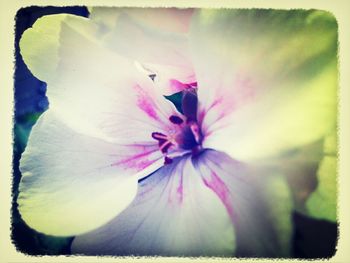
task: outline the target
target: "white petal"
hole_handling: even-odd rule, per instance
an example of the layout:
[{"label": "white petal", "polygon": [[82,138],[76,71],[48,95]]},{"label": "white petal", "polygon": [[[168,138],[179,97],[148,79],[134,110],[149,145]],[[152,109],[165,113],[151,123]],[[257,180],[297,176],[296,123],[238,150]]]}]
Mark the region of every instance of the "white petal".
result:
[{"label": "white petal", "polygon": [[90,18],[102,26],[107,27],[106,31],[110,31],[114,30],[117,25],[118,27],[118,18],[121,13],[125,13],[134,19],[139,23],[155,29],[170,33],[187,33],[189,29],[190,21],[193,11],[193,9],[167,8],[122,8],[100,7],[93,7],[90,11]]},{"label": "white petal", "polygon": [[237,249],[236,256],[262,257],[262,256],[269,257],[286,256],[290,255],[291,243],[292,225],[291,221],[292,201],[287,185],[283,178],[275,175],[273,171],[266,171],[258,170],[232,159],[227,155],[218,151],[207,150],[198,157],[195,162],[195,166],[201,174],[206,185],[214,191],[222,201],[230,215],[235,227]]},{"label": "white petal", "polygon": [[21,216],[28,225],[38,231],[46,234],[62,236],[75,235],[90,231],[102,225],[119,213],[132,201],[136,194],[138,177],[136,173],[153,163],[160,158],[157,147],[146,145],[123,146],[107,143],[101,140],[78,134],[65,125],[55,114],[49,110],[41,116],[31,131],[27,147],[20,160],[20,168],[22,175],[19,191],[18,203]]},{"label": "white petal", "polygon": [[195,68],[198,84],[198,93],[200,104],[200,119],[204,117],[202,128],[208,138],[204,142],[206,147],[225,151],[236,159],[248,160],[275,155],[286,150],[317,141],[335,127],[336,118],[337,70],[336,54],[337,40],[337,27],[335,19],[329,14],[321,11],[232,10],[220,10],[218,11],[204,11],[197,15],[192,27],[190,36]]},{"label": "white petal", "polygon": [[133,203],[121,214],[102,228],[87,234],[76,237],[72,245],[72,252],[84,254],[142,255],[203,256],[215,256],[232,255],[235,248],[234,235],[232,224],[224,206],[214,193],[205,186],[199,175],[192,165],[190,157],[185,157],[181,159],[175,159],[173,164],[166,166],[140,182],[137,196]]},{"label": "white petal", "polygon": [[[187,35],[191,16],[193,11],[190,9],[158,8],[154,9],[150,8],[123,9],[119,8],[111,9],[115,11],[113,16],[111,10],[104,8],[97,8],[92,11],[91,17],[95,20],[99,21],[107,21],[108,25],[104,22],[102,28],[108,27],[100,30],[104,31],[102,43],[111,49],[121,54],[139,62],[147,68],[151,74],[156,74],[164,93],[169,94],[173,91],[167,82],[171,79],[175,79],[185,83],[191,83],[195,81],[194,74],[188,51],[188,42]],[[115,20],[112,27],[110,22],[112,15]]]},{"label": "white petal", "polygon": [[[61,14],[62,15],[49,16],[45,16],[38,19],[35,23],[32,28],[27,29],[23,34],[20,41],[20,52],[29,70],[38,78],[44,81],[46,81],[51,78],[57,67],[58,62],[58,58],[59,36],[61,27],[61,23],[71,15]],[[52,19],[54,17],[57,19]]]},{"label": "white petal", "polygon": [[171,95],[190,87],[188,85],[196,83],[196,78],[191,64],[182,67],[167,65],[152,64],[148,63],[144,63],[143,66],[149,71],[151,75],[153,74],[156,76],[154,80],[156,86],[161,93],[165,95]]},{"label": "white petal", "polygon": [[[133,144],[137,142],[152,141],[151,133],[155,131],[162,131],[168,128],[169,116],[175,111],[174,107],[159,94],[157,93],[151,80],[137,69],[133,61],[127,60],[105,48],[98,38],[98,27],[92,22],[87,19],[73,16],[65,16],[58,15],[46,17],[34,24],[33,30],[26,32],[21,45],[22,54],[29,54],[24,56],[25,62],[31,66],[33,59],[43,55],[40,50],[53,48],[44,38],[59,40],[58,50],[53,50],[60,58],[54,70],[44,74],[48,83],[48,94],[50,105],[50,109],[56,112],[69,126],[82,133],[107,140]],[[37,68],[33,72],[39,76],[46,63],[39,60],[41,68]],[[38,38],[42,39],[42,43],[38,46],[38,50],[29,48],[36,43]],[[42,26],[42,22],[56,26],[48,28]]]},{"label": "white petal", "polygon": [[[178,24],[183,24],[184,29],[189,26],[189,21],[192,11],[188,10],[164,9],[120,9],[118,8],[114,10],[120,14],[118,14],[115,28],[107,31],[103,40],[108,47],[134,59],[144,62],[166,65],[189,66],[187,30],[172,30],[171,28],[178,28]],[[164,16],[167,16],[165,23],[162,21]],[[99,10],[101,16],[102,10]]]}]

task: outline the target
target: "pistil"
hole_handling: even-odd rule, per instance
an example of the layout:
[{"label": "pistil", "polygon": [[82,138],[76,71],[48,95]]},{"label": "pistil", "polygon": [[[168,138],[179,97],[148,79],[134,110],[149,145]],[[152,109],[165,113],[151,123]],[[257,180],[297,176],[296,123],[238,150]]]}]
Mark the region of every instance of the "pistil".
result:
[{"label": "pistil", "polygon": [[197,122],[197,115],[198,101],[196,87],[191,86],[182,92],[181,110],[178,110],[183,114],[173,115],[169,116],[169,121],[174,125],[170,130],[169,134],[165,134],[158,132],[152,132],[152,138],[158,141],[159,149],[164,154],[164,164],[168,164],[172,163],[172,158],[188,153],[192,153],[193,156],[201,152],[202,148],[201,144],[202,142],[202,134],[199,126]]}]

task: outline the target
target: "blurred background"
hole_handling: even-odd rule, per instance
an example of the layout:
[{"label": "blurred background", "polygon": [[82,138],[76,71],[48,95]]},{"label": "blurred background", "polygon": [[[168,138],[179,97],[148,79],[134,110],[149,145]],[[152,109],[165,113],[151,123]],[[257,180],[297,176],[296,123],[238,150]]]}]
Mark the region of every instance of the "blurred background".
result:
[{"label": "blurred background", "polygon": [[[18,187],[21,176],[19,169],[19,162],[21,155],[25,148],[31,128],[35,123],[39,116],[43,112],[48,108],[49,104],[46,94],[46,83],[35,78],[30,72],[23,61],[19,51],[19,41],[22,34],[26,29],[32,26],[36,19],[44,15],[60,13],[68,13],[87,17],[89,13],[87,8],[82,6],[66,7],[37,7],[33,6],[22,9],[18,11],[16,19],[15,38],[15,60],[16,66],[14,80],[14,97],[15,105],[14,109],[13,146],[13,182],[12,191],[13,195],[12,218],[12,239],[14,244],[19,251],[26,254],[35,255],[66,255],[70,254],[70,246],[74,237],[60,238],[41,234],[31,229],[23,222],[18,211],[16,201],[18,194]],[[335,252],[337,236],[337,225],[324,220],[318,220],[310,218],[295,212],[293,216],[294,233],[293,238],[293,252],[292,257],[301,258],[320,258],[331,257]]]}]

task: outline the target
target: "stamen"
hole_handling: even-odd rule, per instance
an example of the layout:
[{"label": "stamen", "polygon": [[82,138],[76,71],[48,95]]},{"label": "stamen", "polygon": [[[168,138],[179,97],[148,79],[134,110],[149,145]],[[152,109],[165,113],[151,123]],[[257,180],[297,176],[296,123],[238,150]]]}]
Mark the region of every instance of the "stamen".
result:
[{"label": "stamen", "polygon": [[151,137],[152,135],[152,138],[159,141],[162,140],[168,140],[168,137],[165,135],[161,133],[157,132],[152,132]]},{"label": "stamen", "polygon": [[182,109],[184,114],[187,118],[187,122],[196,121],[197,121],[197,114],[198,100],[195,89],[189,89],[183,92],[182,103]]},{"label": "stamen", "polygon": [[161,145],[160,148],[160,149],[162,153],[166,153],[170,147],[171,145],[172,147],[172,143],[169,141],[167,141]]},{"label": "stamen", "polygon": [[195,139],[198,144],[201,144],[201,136],[199,128],[197,123],[192,123],[190,126],[190,128],[193,134]]},{"label": "stamen", "polygon": [[183,123],[183,119],[182,119],[179,117],[175,115],[171,115],[169,118],[169,119],[173,124],[177,124],[179,125]]},{"label": "stamen", "polygon": [[[158,132],[152,132],[152,138],[158,141],[159,151],[161,151],[164,157],[164,164],[169,164],[173,161],[173,157],[182,156],[185,154],[192,154],[192,156],[198,155],[202,150],[202,136],[201,129],[197,121],[198,100],[197,95],[197,82],[185,84],[188,88],[181,92],[180,93],[180,98],[177,99],[181,101],[179,113],[169,116],[169,121],[173,124],[178,125],[178,127],[171,126],[165,134]],[[174,103],[175,99],[168,99]]]},{"label": "stamen", "polygon": [[164,139],[160,139],[159,138],[158,143],[159,148],[166,142],[168,141]]}]

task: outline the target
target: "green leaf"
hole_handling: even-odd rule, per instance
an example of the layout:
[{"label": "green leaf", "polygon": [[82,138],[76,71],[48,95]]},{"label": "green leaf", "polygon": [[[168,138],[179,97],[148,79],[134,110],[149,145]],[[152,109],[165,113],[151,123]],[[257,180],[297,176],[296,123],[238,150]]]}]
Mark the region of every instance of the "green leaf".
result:
[{"label": "green leaf", "polygon": [[320,219],[324,219],[335,222],[337,218],[337,167],[336,146],[336,133],[332,134],[334,135],[328,137],[325,141],[324,148],[325,156],[321,162],[317,173],[318,185],[316,189],[310,196],[306,203],[306,207],[308,215]]}]

